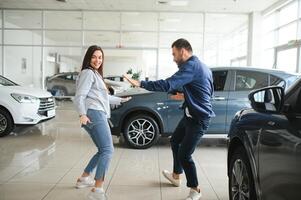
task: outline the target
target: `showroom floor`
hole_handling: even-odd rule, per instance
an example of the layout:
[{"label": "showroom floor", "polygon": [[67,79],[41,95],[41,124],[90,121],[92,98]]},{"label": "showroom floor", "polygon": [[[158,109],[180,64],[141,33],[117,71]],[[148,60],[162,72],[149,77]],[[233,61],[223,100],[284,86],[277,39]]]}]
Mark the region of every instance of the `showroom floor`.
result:
[{"label": "showroom floor", "polygon": [[[74,185],[77,178],[80,174],[91,156],[97,150],[85,132],[79,127],[77,113],[75,112],[71,103],[67,101],[58,101],[57,116],[53,119],[37,125],[29,127],[17,128],[14,134],[0,139],[0,148],[1,152],[0,161],[0,200],[81,200],[86,199],[89,192],[89,188],[83,189],[75,189]],[[172,169],[172,157],[171,152],[167,138],[161,138],[157,145],[149,149],[143,150],[138,150],[130,149],[119,143],[118,137],[113,137],[115,147],[115,151],[105,183],[105,189],[109,200],[179,200],[184,199],[188,193],[185,180],[179,188],[171,186],[164,178],[160,172],[164,169]],[[199,180],[203,196],[202,200],[228,200],[226,168],[227,153],[226,146],[210,141],[201,143],[194,154],[194,158],[197,166]]]}]

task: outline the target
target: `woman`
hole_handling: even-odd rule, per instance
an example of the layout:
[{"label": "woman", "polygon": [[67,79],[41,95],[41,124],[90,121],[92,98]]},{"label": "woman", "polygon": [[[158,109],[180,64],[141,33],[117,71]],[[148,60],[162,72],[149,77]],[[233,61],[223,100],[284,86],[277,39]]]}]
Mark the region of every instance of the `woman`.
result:
[{"label": "woman", "polygon": [[[110,130],[107,119],[110,117],[110,104],[119,104],[130,100],[130,97],[124,98],[115,97],[108,94],[109,92],[103,80],[103,67],[104,57],[103,50],[98,46],[94,45],[89,47],[85,55],[82,65],[81,72],[77,81],[74,102],[80,118],[80,124],[89,134],[96,146],[98,151],[91,159],[80,178],[77,180],[76,187],[79,188],[89,187],[94,185],[94,187],[89,195],[92,199],[103,199],[105,195],[104,194],[103,186],[106,170],[107,172],[113,153],[113,144]],[[90,174],[96,167],[96,171],[94,181]]]}]

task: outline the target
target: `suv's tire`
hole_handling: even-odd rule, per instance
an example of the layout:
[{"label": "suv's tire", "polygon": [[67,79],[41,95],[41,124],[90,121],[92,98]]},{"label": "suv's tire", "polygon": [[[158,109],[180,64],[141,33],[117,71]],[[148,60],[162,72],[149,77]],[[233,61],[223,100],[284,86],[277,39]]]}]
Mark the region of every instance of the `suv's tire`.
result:
[{"label": "suv's tire", "polygon": [[11,132],[14,128],[14,123],[12,118],[9,112],[2,108],[0,108],[0,137],[6,136],[7,135],[11,133]]},{"label": "suv's tire", "polygon": [[126,121],[123,131],[125,141],[127,145],[133,148],[140,149],[145,149],[150,147],[157,141],[159,134],[159,128],[157,122],[151,116],[143,114],[139,114],[139,115],[131,117],[130,119]]},{"label": "suv's tire", "polygon": [[236,149],[235,149],[230,159],[229,170],[229,200],[257,200],[255,189],[254,181],[249,160],[245,150],[241,147],[240,147]]}]

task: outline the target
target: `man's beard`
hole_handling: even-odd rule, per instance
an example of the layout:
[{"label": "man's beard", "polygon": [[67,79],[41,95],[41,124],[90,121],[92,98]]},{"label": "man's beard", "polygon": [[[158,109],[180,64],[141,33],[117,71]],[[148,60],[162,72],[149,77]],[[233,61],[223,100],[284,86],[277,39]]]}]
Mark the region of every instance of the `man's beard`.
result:
[{"label": "man's beard", "polygon": [[177,67],[180,68],[180,66],[184,63],[183,60],[183,59],[180,60],[175,63],[179,66]]}]

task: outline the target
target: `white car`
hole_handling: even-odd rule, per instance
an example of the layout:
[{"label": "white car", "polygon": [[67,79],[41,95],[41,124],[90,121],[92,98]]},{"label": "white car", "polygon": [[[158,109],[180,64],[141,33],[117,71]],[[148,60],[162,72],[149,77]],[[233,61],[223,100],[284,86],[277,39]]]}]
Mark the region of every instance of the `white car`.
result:
[{"label": "white car", "polygon": [[0,76],[0,133],[0,137],[7,135],[13,130],[16,125],[23,124],[21,125],[29,124],[33,125],[43,120],[46,120],[55,117],[55,101],[53,97],[49,92],[39,89],[32,88],[28,87],[23,87],[17,84],[2,76]]}]

